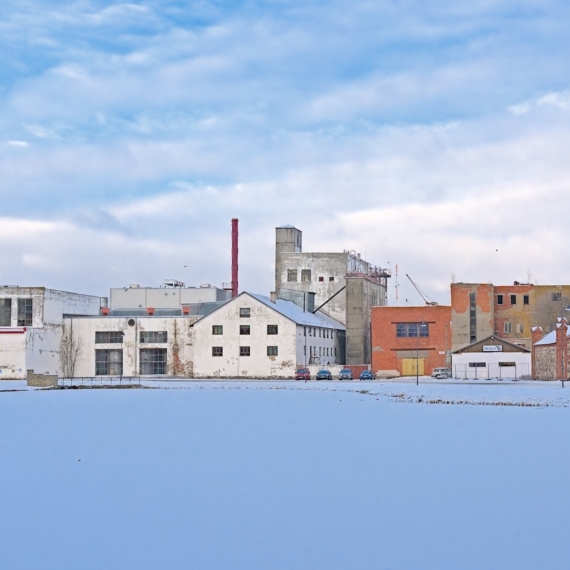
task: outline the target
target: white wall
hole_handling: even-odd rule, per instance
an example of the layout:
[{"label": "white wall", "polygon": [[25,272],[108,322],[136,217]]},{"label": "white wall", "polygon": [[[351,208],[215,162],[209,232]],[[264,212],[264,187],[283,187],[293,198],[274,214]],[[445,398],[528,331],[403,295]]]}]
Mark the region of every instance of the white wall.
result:
[{"label": "white wall", "polygon": [[25,379],[27,374],[26,367],[26,332],[22,329],[16,329],[12,330],[6,329],[0,330],[0,379]]},{"label": "white wall", "polygon": [[[474,353],[452,354],[452,374],[454,378],[483,379],[500,377],[506,379],[531,375],[531,353],[507,352],[482,352],[480,353]],[[509,367],[499,366],[499,362],[515,362],[516,367]],[[487,365],[484,367],[469,367],[469,363],[483,362]]]},{"label": "white wall", "polygon": [[[196,321],[196,317],[162,317],[158,316],[148,317],[122,317],[103,316],[94,318],[70,318],[65,320],[65,328],[73,333],[74,339],[81,339],[81,346],[74,377],[94,377],[96,370],[95,362],[97,349],[123,349],[123,376],[140,376],[140,350],[150,348],[167,348],[167,376],[192,377],[194,354],[193,338],[194,334],[191,324]],[[95,344],[95,332],[124,331],[123,343]],[[142,331],[167,331],[167,343],[140,343],[140,335]],[[134,324],[129,326],[129,320]]]},{"label": "white wall", "polygon": [[112,309],[145,308],[149,307],[158,308],[166,308],[179,309],[182,304],[190,304],[222,301],[228,299],[229,292],[215,287],[163,288],[112,288],[110,291],[110,306]]},{"label": "white wall", "polygon": [[[338,333],[336,330],[311,327],[298,326],[297,333],[297,366],[308,366],[313,364],[319,366],[336,364],[340,362],[340,349],[338,341]],[[311,354],[313,354],[313,358],[311,360]]]}]

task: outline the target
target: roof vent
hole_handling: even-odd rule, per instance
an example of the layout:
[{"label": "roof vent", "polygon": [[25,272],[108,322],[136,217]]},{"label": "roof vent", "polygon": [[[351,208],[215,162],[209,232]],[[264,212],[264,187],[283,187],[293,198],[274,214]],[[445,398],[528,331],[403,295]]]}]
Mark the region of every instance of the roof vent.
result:
[{"label": "roof vent", "polygon": [[208,283],[204,283],[199,286],[202,288],[210,288],[211,286],[212,285]]},{"label": "roof vent", "polygon": [[131,284],[130,283],[129,288],[133,289],[137,289],[140,288],[140,284]]}]

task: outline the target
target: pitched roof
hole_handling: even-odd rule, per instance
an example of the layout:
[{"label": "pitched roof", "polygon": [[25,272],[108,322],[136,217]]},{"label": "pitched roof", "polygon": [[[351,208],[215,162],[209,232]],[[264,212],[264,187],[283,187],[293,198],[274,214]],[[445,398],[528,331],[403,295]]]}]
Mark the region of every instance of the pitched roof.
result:
[{"label": "pitched roof", "polygon": [[[556,344],[556,330],[553,330],[545,335],[541,340],[533,344],[535,346],[552,345]],[[567,338],[570,338],[570,328],[568,328],[567,331]]]},{"label": "pitched roof", "polygon": [[482,344],[490,340],[496,340],[511,346],[518,349],[522,352],[531,352],[531,350],[523,346],[514,343],[502,338],[498,337],[494,335],[491,335],[483,339],[478,340],[472,343],[454,351],[452,351],[452,354],[460,353],[466,350],[479,344]]}]

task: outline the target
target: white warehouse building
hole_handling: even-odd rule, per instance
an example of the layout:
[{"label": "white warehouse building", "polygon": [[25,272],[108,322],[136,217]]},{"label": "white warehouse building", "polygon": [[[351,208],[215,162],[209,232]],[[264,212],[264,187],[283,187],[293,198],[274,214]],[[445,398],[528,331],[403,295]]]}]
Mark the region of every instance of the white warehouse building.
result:
[{"label": "white warehouse building", "polygon": [[274,293],[270,297],[244,292],[194,323],[194,377],[255,378],[292,377],[297,367],[318,364],[324,366],[340,363],[340,344],[345,330],[345,326],[320,312],[315,313],[307,312],[293,302],[276,298]]}]

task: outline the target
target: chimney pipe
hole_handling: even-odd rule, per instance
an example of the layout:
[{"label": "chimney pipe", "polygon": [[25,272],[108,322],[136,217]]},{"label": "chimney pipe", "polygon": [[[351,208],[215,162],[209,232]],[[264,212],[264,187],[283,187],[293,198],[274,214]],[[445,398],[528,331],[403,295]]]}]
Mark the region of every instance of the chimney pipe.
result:
[{"label": "chimney pipe", "polygon": [[238,219],[233,217],[232,222],[232,279],[231,283],[232,289],[232,299],[238,295],[238,271],[239,267],[238,262]]}]

